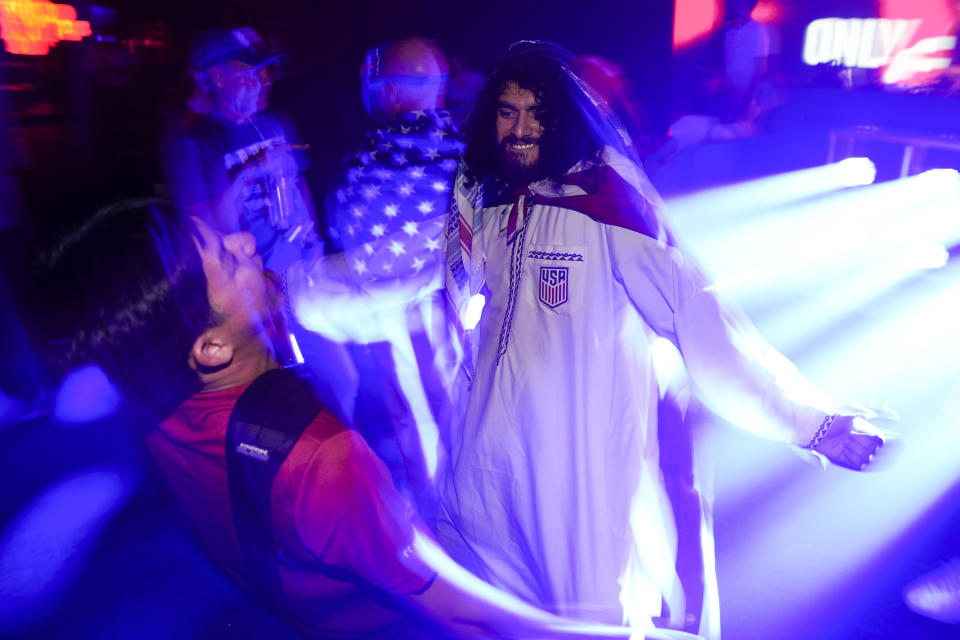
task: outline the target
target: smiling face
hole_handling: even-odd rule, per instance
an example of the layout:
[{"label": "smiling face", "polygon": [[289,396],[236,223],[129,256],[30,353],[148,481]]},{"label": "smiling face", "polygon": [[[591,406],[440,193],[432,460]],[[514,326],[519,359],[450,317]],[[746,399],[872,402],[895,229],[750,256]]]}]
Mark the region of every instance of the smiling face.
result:
[{"label": "smiling face", "polygon": [[540,155],[540,139],[543,134],[543,128],[538,119],[538,115],[541,107],[531,91],[520,87],[514,82],[509,82],[499,98],[496,114],[496,137],[501,155],[501,165],[508,177],[512,174],[529,174],[537,168]]}]

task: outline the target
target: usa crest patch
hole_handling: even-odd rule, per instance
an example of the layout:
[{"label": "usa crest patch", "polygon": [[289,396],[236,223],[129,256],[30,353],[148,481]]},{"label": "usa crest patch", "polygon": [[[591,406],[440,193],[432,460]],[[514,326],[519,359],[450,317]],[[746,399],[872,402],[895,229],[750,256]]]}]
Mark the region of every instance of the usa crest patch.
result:
[{"label": "usa crest patch", "polygon": [[540,266],[539,296],[539,300],[549,307],[555,308],[567,302],[568,298],[568,291],[569,271],[569,267],[552,267]]}]

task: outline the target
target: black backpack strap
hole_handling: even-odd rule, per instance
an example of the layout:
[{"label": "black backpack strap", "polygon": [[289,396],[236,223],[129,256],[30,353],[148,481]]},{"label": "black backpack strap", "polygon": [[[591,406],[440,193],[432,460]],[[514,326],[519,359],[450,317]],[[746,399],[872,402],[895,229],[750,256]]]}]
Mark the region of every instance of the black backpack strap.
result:
[{"label": "black backpack strap", "polygon": [[265,603],[273,603],[281,591],[276,565],[277,557],[271,519],[270,496],[274,479],[280,467],[299,438],[322,408],[313,387],[290,370],[274,369],[261,375],[240,396],[231,414],[226,436],[226,457],[232,514],[239,541],[247,587],[254,597]]}]

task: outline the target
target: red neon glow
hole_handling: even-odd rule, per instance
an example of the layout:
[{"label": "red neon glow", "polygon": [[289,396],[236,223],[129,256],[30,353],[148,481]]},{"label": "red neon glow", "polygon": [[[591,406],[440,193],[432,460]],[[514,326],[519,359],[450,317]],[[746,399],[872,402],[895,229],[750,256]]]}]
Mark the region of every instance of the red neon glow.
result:
[{"label": "red neon glow", "polygon": [[675,6],[673,44],[675,50],[693,43],[717,29],[720,25],[723,13],[722,0],[675,0]]},{"label": "red neon glow", "polygon": [[[894,59],[900,56],[898,62],[914,57],[950,58],[952,51],[944,48],[933,51],[924,50],[916,53],[911,50],[915,45],[929,38],[936,38],[940,36],[952,36],[960,18],[960,5],[952,0],[880,0],[878,4],[879,17],[889,19],[917,19],[922,20],[911,39],[893,52]],[[885,76],[885,81],[908,85],[928,82],[939,74],[939,70],[931,72],[920,71],[913,73],[907,72],[898,74],[892,78]]]},{"label": "red neon glow", "polygon": [[879,17],[891,19],[919,19],[923,21],[915,35],[919,39],[934,36],[951,34],[950,28],[960,16],[953,7],[955,3],[950,0],[879,0]]},{"label": "red neon glow", "polygon": [[781,6],[774,0],[760,0],[755,6],[750,15],[751,19],[761,23],[768,23],[777,22],[782,16],[783,11]]},{"label": "red neon glow", "polygon": [[4,41],[6,50],[10,53],[24,55],[46,55],[49,51],[50,47],[63,40],[78,41],[92,34],[89,22],[76,20],[77,12],[73,6],[53,3],[48,0],[0,0],[0,37]]}]

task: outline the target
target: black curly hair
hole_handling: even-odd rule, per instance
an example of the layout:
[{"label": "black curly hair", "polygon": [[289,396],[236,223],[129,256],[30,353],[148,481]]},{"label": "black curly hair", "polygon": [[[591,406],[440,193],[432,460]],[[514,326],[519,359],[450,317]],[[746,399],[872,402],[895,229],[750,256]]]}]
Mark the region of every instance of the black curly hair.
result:
[{"label": "black curly hair", "polygon": [[464,174],[468,185],[504,182],[500,171],[501,151],[495,136],[495,123],[500,95],[512,83],[533,93],[540,108],[537,117],[544,130],[539,142],[538,179],[549,178],[556,184],[569,169],[580,161],[588,165],[600,163],[604,142],[591,125],[578,97],[583,96],[583,90],[574,78],[563,58],[570,55],[555,45],[544,47],[538,43],[533,46],[513,46],[504,59],[493,69],[477,96],[467,116],[462,131],[466,141]]}]

